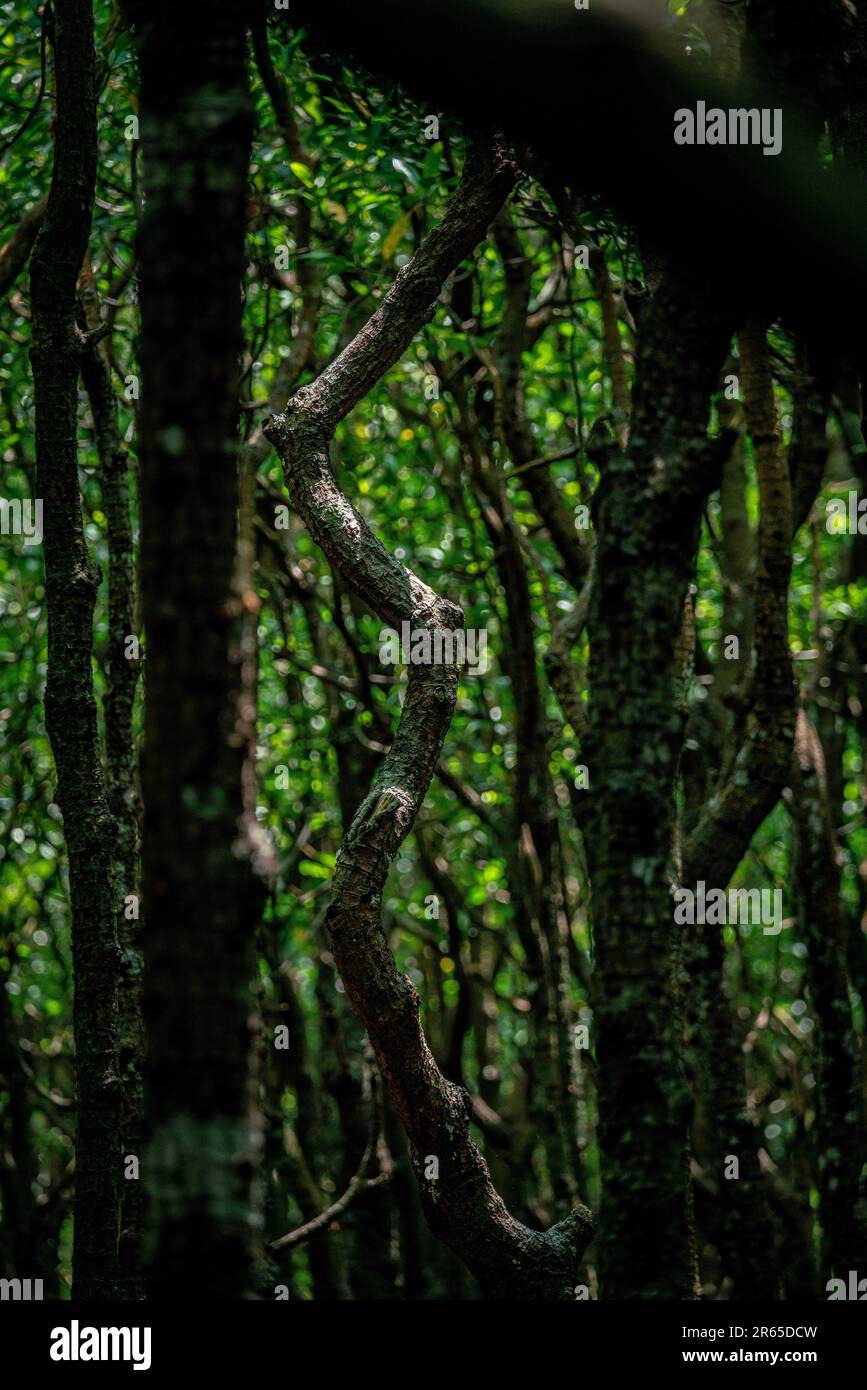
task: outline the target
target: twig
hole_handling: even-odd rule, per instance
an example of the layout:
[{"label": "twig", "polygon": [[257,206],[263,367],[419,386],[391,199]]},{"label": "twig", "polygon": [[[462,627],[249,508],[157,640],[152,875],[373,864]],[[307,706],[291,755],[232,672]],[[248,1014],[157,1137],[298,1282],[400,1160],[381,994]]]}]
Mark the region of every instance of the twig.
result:
[{"label": "twig", "polygon": [[581,452],[581,445],[576,445],[553,455],[538,457],[511,469],[504,470],[504,478],[510,479],[538,467],[549,465],[574,457]]}]

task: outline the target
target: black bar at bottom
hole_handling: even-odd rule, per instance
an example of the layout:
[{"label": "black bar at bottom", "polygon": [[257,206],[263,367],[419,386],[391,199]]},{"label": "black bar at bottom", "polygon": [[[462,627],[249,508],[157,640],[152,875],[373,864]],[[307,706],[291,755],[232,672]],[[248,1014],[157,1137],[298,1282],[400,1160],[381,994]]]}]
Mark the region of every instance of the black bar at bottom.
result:
[{"label": "black bar at bottom", "polygon": [[298,1373],[300,1355],[308,1362],[307,1378],[318,1360],[331,1378],[343,1364],[357,1372],[366,1355],[390,1378],[398,1371],[393,1353],[426,1351],[425,1371],[431,1375],[453,1373],[458,1359],[463,1373],[488,1375],[501,1356],[514,1372],[516,1353],[535,1360],[547,1345],[537,1335],[566,1334],[576,1342],[548,1344],[548,1354],[566,1356],[587,1369],[650,1373],[701,1369],[707,1366],[784,1368],[799,1366],[823,1373],[863,1374],[867,1313],[858,1302],[748,1304],[728,1303],[583,1303],[516,1318],[501,1304],[473,1303],[465,1329],[452,1304],[445,1320],[434,1304],[418,1323],[405,1304],[336,1308],[301,1302],[209,1304],[192,1297],[181,1304],[97,1304],[9,1301],[0,1303],[0,1346],[5,1369],[17,1351],[23,1368],[39,1382],[86,1376],[91,1379],[106,1371],[139,1379],[187,1372],[243,1375],[242,1387],[265,1376]]}]

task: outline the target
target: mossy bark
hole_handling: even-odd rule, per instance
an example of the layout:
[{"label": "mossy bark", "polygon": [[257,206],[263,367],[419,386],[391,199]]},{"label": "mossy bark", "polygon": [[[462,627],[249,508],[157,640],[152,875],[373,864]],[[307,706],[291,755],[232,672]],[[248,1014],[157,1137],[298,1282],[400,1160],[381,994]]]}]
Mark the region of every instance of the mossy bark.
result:
[{"label": "mossy bark", "polygon": [[680,1028],[674,988],[675,936],[670,877],[674,823],[674,784],[682,737],[683,713],[675,683],[675,659],[697,546],[700,507],[716,480],[717,461],[706,435],[711,395],[732,328],[713,306],[704,305],[699,286],[668,276],[641,318],[630,440],[626,450],[607,453],[594,505],[596,563],[590,614],[590,720],[586,746],[594,798],[585,833],[591,872],[596,959],[594,1023],[599,1082],[599,1134],[603,1187],[599,1242],[600,1287],[603,1298],[694,1298],[697,1289],[688,1161],[689,1097],[680,1061]]},{"label": "mossy bark", "polygon": [[[144,1041],[141,1006],[142,968],[139,866],[141,803],[133,716],[140,666],[139,657],[127,657],[127,639],[138,633],[131,511],[129,460],[119,438],[118,409],[104,340],[82,358],[82,379],[90,399],[108,541],[108,651],[105,671],[107,687],[103,702],[105,736],[107,800],[116,826],[116,913],[120,951],[118,987],[118,1063],[121,1092],[120,1157],[141,1156],[143,1095],[142,1076]],[[144,1292],[140,1257],[144,1188],[139,1179],[125,1178],[121,1186],[121,1210],[118,1254],[120,1287],[123,1298],[140,1299]],[[83,329],[95,332],[100,324],[99,305],[89,255],[79,279]]]},{"label": "mossy bark", "polygon": [[116,993],[119,961],[115,877],[115,825],[109,810],[100,756],[92,672],[92,620],[100,573],[88,554],[82,522],[77,461],[77,389],[83,342],[76,324],[76,284],[87,246],[94,195],[97,145],[93,19],[90,0],[71,0],[57,8],[54,18],[56,113],[55,157],[47,209],[31,258],[33,329],[31,352],[36,408],[37,493],[43,499],[48,639],[45,716],[57,773],[57,799],[64,816],[72,912],[77,1114],[72,1296],[83,1299],[109,1299],[116,1296],[120,1156],[118,1140],[119,1102]]}]

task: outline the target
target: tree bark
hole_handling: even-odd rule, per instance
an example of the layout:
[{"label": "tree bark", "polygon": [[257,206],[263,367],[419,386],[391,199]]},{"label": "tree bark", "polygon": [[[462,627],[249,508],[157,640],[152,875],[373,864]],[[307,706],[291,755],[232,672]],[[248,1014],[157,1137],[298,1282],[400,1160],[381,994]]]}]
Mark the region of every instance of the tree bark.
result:
[{"label": "tree bark", "polygon": [[120,1156],[118,1143],[119,1101],[116,1001],[118,954],[115,872],[115,827],[108,806],[100,758],[91,661],[93,613],[100,573],[88,554],[82,523],[77,468],[77,387],[83,341],[76,325],[76,284],[87,246],[95,185],[97,144],[93,20],[90,0],[68,0],[55,13],[56,132],[54,165],[47,209],[31,258],[33,333],[31,352],[36,406],[37,493],[43,499],[48,639],[45,715],[57,772],[57,799],[63,813],[69,863],[75,993],[74,1018],[78,1112],[74,1214],[73,1297],[102,1300],[116,1296]]},{"label": "tree bark", "polygon": [[[683,882],[691,887],[699,880],[724,890],[760,824],[779,799],[790,763],[795,696],[788,642],[788,587],[791,564],[792,512],[788,465],[777,411],[764,321],[753,319],[740,332],[741,376],[746,424],[753,445],[760,496],[760,514],[752,610],[729,608],[746,620],[737,634],[749,653],[754,629],[755,665],[745,729],[738,729],[714,795],[710,796],[684,849]],[[768,1185],[759,1160],[760,1141],[746,1108],[744,1067],[725,979],[723,927],[707,925],[692,931],[692,981],[696,987],[703,1090],[714,1121],[713,1178],[719,1185],[718,1217],[720,1253],[735,1301],[779,1297],[781,1276],[775,1269]],[[725,1177],[725,1164],[730,1155],[739,1158],[738,1179]]]},{"label": "tree bark", "polygon": [[817,733],[802,712],[798,720],[792,776],[792,808],[797,839],[797,880],[803,900],[803,919],[808,950],[807,979],[816,1018],[818,1051],[815,1084],[815,1136],[822,1233],[820,1285],[834,1276],[846,1279],[850,1270],[862,1270],[867,1264],[867,1199],[861,1174],[867,1151],[864,1126],[860,1051],[852,1015],[846,964],[845,920],[841,900],[840,865],[827,793],[824,759]]},{"label": "tree bark", "polygon": [[147,1246],[151,1297],[244,1297],[255,1289],[254,1249],[260,1221],[253,1177],[262,1140],[251,1085],[251,1029],[254,934],[264,897],[245,823],[242,785],[250,730],[241,703],[241,605],[236,582],[238,480],[237,391],[241,342],[241,280],[247,172],[252,124],[247,75],[245,6],[218,0],[202,19],[167,3],[129,2],[141,70],[145,208],[142,226],[141,587],[146,648],[145,699],[143,893],[146,918],[144,1007],[148,1039],[146,1181],[149,1204]]},{"label": "tree bark", "polygon": [[597,1050],[603,1207],[599,1243],[600,1287],[604,1298],[693,1298],[697,1288],[688,1170],[689,1099],[680,1061],[680,1039],[673,978],[676,945],[671,894],[674,785],[684,723],[675,690],[675,657],[697,545],[700,507],[716,483],[717,451],[705,437],[711,396],[732,330],[723,312],[704,301],[699,286],[683,278],[667,278],[641,318],[631,436],[626,452],[608,451],[594,503],[596,555],[590,614],[590,717],[586,747],[591,750],[592,813],[584,830],[591,873],[596,961],[594,1023]]},{"label": "tree bark", "polygon": [[[107,689],[103,701],[105,727],[107,800],[116,825],[116,907],[120,952],[118,987],[118,1048],[121,1095],[120,1148],[122,1159],[141,1156],[143,1109],[142,1075],[144,1040],[141,1010],[142,965],[139,866],[141,804],[133,715],[140,661],[127,656],[127,640],[138,633],[128,459],[119,437],[117,402],[113,388],[105,340],[82,358],[82,379],[91,402],[108,542],[108,616],[109,650],[106,662]],[[140,1179],[126,1176],[125,1168],[120,1200],[119,1275],[123,1298],[138,1299],[145,1293],[139,1264],[144,1190]],[[95,333],[100,323],[98,298],[88,255],[81,275],[80,288],[84,329]]]},{"label": "tree bark", "polygon": [[[532,1231],[515,1221],[492,1185],[486,1163],[470,1137],[468,1096],[439,1072],[420,1024],[418,991],[398,972],[380,921],[380,901],[390,862],[411,827],[431,781],[455,703],[458,668],[453,664],[412,665],[399,726],[373,787],[354,817],[338,856],[327,923],[338,968],[350,999],[368,1031],[377,1059],[409,1140],[425,1213],[432,1230],[459,1255],[491,1298],[569,1299],[592,1228],[590,1213],[580,1206],[547,1233]],[[399,631],[403,621],[431,633],[463,627],[462,613],[388,553],[338,487],[331,472],[328,449],[335,426],[395,361],[433,311],[443,282],[482,237],[515,180],[515,171],[499,149],[477,146],[470,152],[460,185],[442,221],[398,275],[382,305],[334,363],[290,401],[286,414],[266,421],[265,432],[283,460],[289,494],[312,535],[347,585],[387,624]]]}]

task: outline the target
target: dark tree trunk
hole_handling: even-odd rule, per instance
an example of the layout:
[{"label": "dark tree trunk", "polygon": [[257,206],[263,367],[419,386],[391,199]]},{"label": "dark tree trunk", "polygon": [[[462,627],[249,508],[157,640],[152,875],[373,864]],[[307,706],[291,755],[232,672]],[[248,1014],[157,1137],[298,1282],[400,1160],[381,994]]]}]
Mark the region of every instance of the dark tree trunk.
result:
[{"label": "dark tree trunk", "polygon": [[142,230],[141,581],[146,650],[146,721],[142,776],[145,811],[142,877],[146,931],[145,1019],[148,1036],[146,1182],[148,1197],[149,1284],[152,1296],[242,1297],[254,1289],[253,1247],[258,1224],[254,1180],[261,1130],[252,1100],[250,1056],[254,935],[263,898],[245,828],[242,782],[250,731],[241,712],[241,606],[236,584],[238,478],[237,398],[244,213],[252,117],[247,85],[245,7],[220,0],[203,14],[187,15],[168,3],[131,3],[141,70],[145,208]]},{"label": "dark tree trunk", "polygon": [[[108,540],[108,654],[106,662],[107,689],[103,702],[105,727],[107,800],[116,825],[116,905],[120,951],[118,990],[118,1045],[120,1092],[120,1158],[141,1157],[143,1034],[141,1010],[142,969],[139,864],[141,802],[133,715],[140,664],[138,656],[128,656],[127,640],[138,633],[128,459],[119,437],[117,405],[105,341],[82,358],[82,379],[90,398]],[[143,1186],[139,1178],[128,1174],[124,1161],[120,1200],[121,1210],[118,1256],[120,1286],[124,1298],[140,1299],[144,1292],[139,1249],[143,1216]],[[93,333],[100,324],[99,306],[90,260],[87,256],[80,286],[84,329]]]},{"label": "dark tree trunk", "polygon": [[[752,647],[755,642],[754,674],[742,694],[750,709],[726,744],[717,797],[707,788],[704,811],[690,831],[684,854],[684,881],[690,886],[699,879],[723,889],[749,847],[751,836],[779,798],[789,764],[795,691],[788,648],[787,605],[793,525],[788,466],[776,404],[765,323],[753,318],[740,332],[740,372],[746,424],[752,443],[760,492],[760,519],[750,605],[728,605],[726,632],[736,632],[753,668]],[[711,1150],[712,1176],[719,1194],[715,1209],[717,1242],[733,1300],[778,1298],[781,1282],[775,1255],[768,1184],[759,1164],[760,1140],[747,1109],[744,1067],[726,987],[723,932],[721,927],[706,925],[691,932],[703,1094],[715,1122]],[[728,547],[729,570],[739,589],[748,576],[741,530],[741,543]],[[736,497],[725,496],[741,529],[745,525],[738,488]],[[725,1174],[730,1156],[740,1163],[737,1180]]]},{"label": "dark tree trunk", "polygon": [[863,1115],[860,1051],[851,1011],[846,964],[846,939],[841,899],[840,866],[828,799],[822,750],[815,730],[803,714],[798,723],[792,781],[792,805],[797,838],[797,878],[803,902],[803,921],[808,949],[807,978],[817,1023],[816,1104],[815,1138],[822,1233],[820,1280],[822,1287],[831,1276],[847,1279],[850,1270],[861,1271],[867,1264],[867,1201],[861,1176],[867,1153]]},{"label": "dark tree trunk", "polygon": [[118,1140],[119,1104],[116,997],[118,966],[114,825],[108,806],[100,758],[91,665],[92,617],[100,573],[89,557],[83,531],[77,469],[77,390],[82,344],[76,324],[76,284],[87,246],[95,184],[97,143],[92,10],[90,0],[70,0],[56,10],[54,39],[57,113],[54,168],[46,213],[32,254],[31,279],[33,317],[32,359],[36,410],[37,492],[43,501],[48,631],[48,665],[45,698],[46,723],[57,769],[57,799],[63,813],[69,863],[75,993],[74,1018],[78,1112],[74,1217],[73,1294],[78,1299],[107,1299],[116,1295],[120,1156]]},{"label": "dark tree trunk", "polygon": [[605,1298],[692,1298],[697,1291],[687,1146],[689,1099],[680,1061],[679,1025],[674,995],[675,934],[671,893],[674,787],[683,718],[674,695],[675,656],[697,543],[700,505],[713,485],[716,461],[705,435],[711,395],[731,331],[719,313],[702,307],[698,286],[675,282],[661,287],[640,323],[632,432],[627,451],[608,453],[595,503],[596,563],[590,619],[590,770],[593,804],[585,833],[591,870],[596,951],[595,1010],[603,1197],[599,1244],[601,1290]]}]

